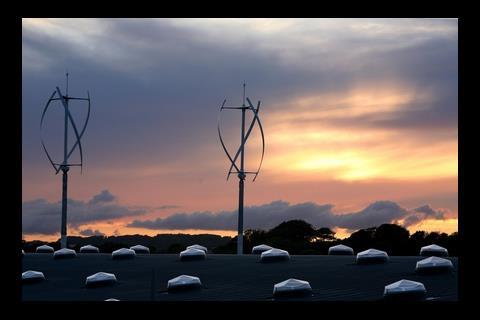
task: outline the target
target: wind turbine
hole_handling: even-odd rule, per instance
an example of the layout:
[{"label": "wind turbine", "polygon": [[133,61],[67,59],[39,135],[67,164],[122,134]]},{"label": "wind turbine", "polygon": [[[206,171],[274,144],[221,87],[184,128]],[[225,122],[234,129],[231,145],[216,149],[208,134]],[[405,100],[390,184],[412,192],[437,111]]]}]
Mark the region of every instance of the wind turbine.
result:
[{"label": "wind turbine", "polygon": [[[225,106],[226,98],[223,102],[218,113],[218,134],[222,147],[231,163],[227,176],[227,181],[232,173],[237,173],[239,180],[239,191],[238,214],[238,226],[237,249],[237,255],[243,255],[243,224],[244,202],[244,182],[247,174],[253,174],[254,176],[253,181],[255,181],[261,168],[264,156],[265,144],[263,129],[260,119],[258,115],[261,102],[258,101],[256,109],[253,105],[248,97],[245,97],[245,89],[246,85],[244,82],[243,87],[243,102],[242,106]],[[221,114],[222,110],[240,110],[242,115],[241,120],[241,142],[234,157],[232,157],[228,151],[222,138],[220,126],[221,120]],[[245,145],[255,124],[258,124],[262,139],[262,153],[260,162],[257,171],[245,171],[244,165],[245,159]],[[253,118],[247,131],[245,133],[245,118],[247,110],[253,112]],[[237,161],[240,156],[240,163],[238,166]],[[245,103],[245,99],[248,103],[247,107]]]},{"label": "wind turbine", "polygon": [[[81,139],[85,131],[90,115],[90,96],[87,90],[87,98],[72,97],[68,95],[68,71],[66,74],[66,93],[64,96],[58,86],[57,86],[55,91],[53,92],[44,108],[41,118],[40,123],[41,142],[44,150],[49,161],[55,170],[55,174],[58,174],[61,169],[62,173],[62,205],[61,228],[61,248],[67,248],[67,193],[68,173],[70,166],[80,166],[82,174],[83,162],[83,154],[82,150]],[[52,101],[56,101],[60,101],[64,109],[64,132],[63,155],[63,161],[59,162],[54,162],[46,148],[42,134],[43,130],[43,122],[47,111]],[[80,100],[88,102],[88,108],[85,122],[80,132],[79,132],[69,109],[69,100]],[[69,149],[68,138],[69,122],[72,127],[75,135],[76,140],[72,147]],[[71,156],[78,146],[80,157],[80,163],[69,163],[68,161]]]}]

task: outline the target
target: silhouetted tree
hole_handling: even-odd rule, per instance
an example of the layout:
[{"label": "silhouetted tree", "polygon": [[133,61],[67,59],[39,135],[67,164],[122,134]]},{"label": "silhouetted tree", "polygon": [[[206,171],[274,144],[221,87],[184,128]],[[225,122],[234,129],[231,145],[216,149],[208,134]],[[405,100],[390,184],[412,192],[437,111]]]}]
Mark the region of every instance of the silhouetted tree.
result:
[{"label": "silhouetted tree", "polygon": [[120,243],[109,241],[107,241],[100,245],[99,246],[99,251],[103,253],[110,253],[121,248],[126,248],[130,247],[126,244],[124,243]]},{"label": "silhouetted tree", "polygon": [[263,230],[259,230],[249,229],[244,232],[244,253],[250,253],[253,247],[264,243],[267,242],[267,233]]},{"label": "silhouetted tree", "polygon": [[[237,253],[237,237],[233,237],[227,244],[218,246],[213,249],[212,252],[218,254],[233,254]],[[244,249],[244,253],[249,253],[245,251]]]},{"label": "silhouetted tree", "polygon": [[279,236],[285,237],[289,239],[302,240],[309,240],[316,236],[316,230],[312,226],[312,225],[302,220],[291,220],[289,221],[283,222],[276,227],[268,231],[268,236],[272,237]]},{"label": "silhouetted tree", "polygon": [[405,255],[409,253],[409,235],[409,231],[403,227],[396,224],[382,224],[375,230],[374,235],[374,246],[378,249],[383,250],[392,255]]},{"label": "silhouetted tree", "polygon": [[[394,224],[384,224],[377,227],[362,229],[352,233],[349,238],[341,240],[335,238],[335,234],[330,228],[320,228],[316,230],[308,222],[301,220],[290,220],[282,223],[268,231],[251,229],[244,231],[244,253],[249,254],[254,246],[264,243],[274,247],[286,250],[293,254],[327,254],[329,247],[340,243],[350,246],[357,252],[370,248],[375,248],[387,251],[390,255],[418,255],[421,247],[427,245],[436,244],[447,248],[450,256],[458,256],[458,232],[447,235],[446,233],[417,231],[410,236],[408,230],[401,226]],[[150,248],[151,253],[159,252],[180,253],[186,246],[196,243],[205,245],[214,253],[235,254],[237,250],[237,237],[224,237],[208,234],[200,235],[178,234],[163,234],[153,237],[142,235],[134,235],[105,237],[101,236],[83,237],[72,236],[68,238],[69,247],[78,251],[82,245],[91,244],[99,247],[100,252],[109,253],[123,247],[129,247],[136,244],[143,244]],[[36,241],[22,241],[22,245],[25,252],[35,252],[36,247],[45,244],[52,246],[57,251],[60,247],[60,241],[48,242]]]},{"label": "silhouetted tree", "polygon": [[459,255],[458,236],[458,232],[455,232],[448,236],[447,245],[448,246],[446,246],[449,252],[449,255],[453,256],[457,256]]},{"label": "silhouetted tree", "polygon": [[376,228],[377,227],[371,227],[373,228],[361,229],[352,233],[349,238],[348,238],[344,241],[346,245],[347,245],[353,248],[355,252],[357,252],[365,250],[371,248],[374,244],[374,235]]},{"label": "silhouetted tree", "polygon": [[179,243],[175,243],[171,245],[170,245],[168,249],[167,248],[167,253],[179,253],[185,249],[185,245],[183,245]]},{"label": "silhouetted tree", "polygon": [[334,232],[329,228],[323,227],[316,230],[316,238],[321,241],[332,241],[336,239],[335,236],[335,232]]},{"label": "silhouetted tree", "polygon": [[312,247],[311,242],[316,237],[316,230],[312,226],[312,225],[302,220],[291,220],[289,221],[283,222],[276,227],[268,231],[266,235],[271,245],[288,251],[293,254],[300,254],[305,253]]}]

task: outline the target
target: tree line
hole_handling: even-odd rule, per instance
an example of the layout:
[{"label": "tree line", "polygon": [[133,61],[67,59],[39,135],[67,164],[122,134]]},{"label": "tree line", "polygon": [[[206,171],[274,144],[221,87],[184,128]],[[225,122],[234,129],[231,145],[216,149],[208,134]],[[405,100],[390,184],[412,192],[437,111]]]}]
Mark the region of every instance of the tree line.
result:
[{"label": "tree line", "polygon": [[[352,247],[356,253],[371,248],[387,251],[388,255],[418,255],[421,247],[432,244],[436,244],[448,249],[450,256],[458,256],[458,232],[449,235],[445,233],[418,231],[412,234],[405,228],[396,224],[383,224],[379,226],[362,229],[352,233],[348,238],[342,239],[336,238],[335,233],[329,228],[324,227],[316,229],[310,224],[303,220],[288,220],[269,230],[251,229],[244,231],[244,253],[250,253],[253,247],[260,244],[265,244],[288,251],[291,254],[298,254],[302,255],[317,254],[323,255],[328,253],[328,247],[339,244],[343,244]],[[81,246],[89,244],[99,247],[100,252],[109,253],[120,248],[128,247],[139,244],[149,247],[151,253],[179,253],[189,245],[196,244],[205,245],[212,253],[236,254],[237,246],[237,237],[231,237],[208,234],[195,235],[183,234],[160,234],[153,237],[142,235],[76,237],[68,237],[69,247],[78,252]],[[36,247],[43,244],[48,244],[56,250],[60,249],[60,239],[54,242],[34,241],[22,241],[22,248],[27,252],[35,252]]]},{"label": "tree line", "polygon": [[[268,231],[252,229],[247,230],[244,235],[244,252],[249,253],[255,245],[265,244],[288,251],[291,254],[322,254],[327,254],[330,246],[342,244],[352,247],[356,253],[371,248],[387,251],[388,255],[418,255],[421,247],[426,245],[435,244],[447,248],[450,256],[458,256],[458,232],[449,235],[445,233],[418,231],[412,234],[405,228],[396,224],[383,224],[377,227],[362,229],[352,233],[348,238],[342,239],[335,238],[335,233],[329,228],[324,227],[317,229],[304,220],[291,220],[282,223]],[[237,237],[235,237],[227,244],[214,248],[213,253],[236,253]]]}]

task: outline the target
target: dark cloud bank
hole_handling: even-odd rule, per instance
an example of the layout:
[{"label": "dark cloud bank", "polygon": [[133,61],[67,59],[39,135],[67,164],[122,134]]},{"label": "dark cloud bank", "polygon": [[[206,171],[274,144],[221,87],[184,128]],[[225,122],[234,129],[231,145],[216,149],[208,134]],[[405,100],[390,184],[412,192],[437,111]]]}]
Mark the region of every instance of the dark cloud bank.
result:
[{"label": "dark cloud bank", "polygon": [[[353,230],[375,226],[385,223],[397,222],[404,219],[404,225],[408,226],[419,222],[424,219],[444,219],[444,213],[436,210],[427,205],[411,210],[404,209],[394,202],[390,201],[378,201],[371,204],[363,210],[339,215],[332,212],[333,204],[320,205],[310,202],[291,205],[284,201],[275,201],[268,204],[257,206],[245,207],[245,229],[270,229],[282,222],[293,219],[302,219],[317,227],[339,227]],[[194,229],[217,230],[236,230],[237,220],[237,210],[223,211],[216,213],[209,212],[177,213],[165,218],[158,218],[154,220],[135,220],[128,226],[152,229]]]},{"label": "dark cloud bank", "polygon": [[[342,214],[335,214],[332,210],[334,206],[330,204],[321,205],[311,202],[292,204],[280,200],[258,206],[250,206],[245,208],[245,229],[270,229],[284,221],[295,219],[302,219],[317,227],[339,227],[354,230],[402,220],[404,225],[408,227],[425,219],[444,219],[446,211],[434,209],[428,205],[409,210],[401,207],[396,203],[391,201],[376,201],[360,211]],[[77,229],[82,236],[103,235],[101,231],[89,228],[81,229],[84,225],[98,221],[107,221],[125,217],[134,217],[146,214],[151,208],[123,206],[117,203],[116,197],[107,190],[103,190],[88,201],[68,200],[68,214],[69,228]],[[214,212],[209,211],[188,213],[176,213],[165,218],[158,218],[154,220],[135,220],[127,226],[155,230],[184,229],[223,230],[236,230],[237,222],[237,210]],[[22,203],[23,234],[54,234],[59,231],[61,206],[60,202],[49,202],[43,198]],[[172,205],[166,205],[154,209],[179,207]]]},{"label": "dark cloud bank", "polygon": [[[80,201],[72,199],[68,199],[68,220],[70,228],[78,229],[82,225],[98,221],[106,221],[124,217],[141,215],[147,213],[146,209],[137,207],[133,208],[120,205],[115,201],[116,197],[107,190],[103,190],[99,194],[95,195],[88,201]],[[49,202],[44,199],[37,199],[35,200],[23,202],[22,207],[22,228],[24,233],[54,234],[58,232],[60,227],[61,207],[61,202]],[[88,235],[99,234],[99,230],[93,230],[87,229],[80,232]]]}]

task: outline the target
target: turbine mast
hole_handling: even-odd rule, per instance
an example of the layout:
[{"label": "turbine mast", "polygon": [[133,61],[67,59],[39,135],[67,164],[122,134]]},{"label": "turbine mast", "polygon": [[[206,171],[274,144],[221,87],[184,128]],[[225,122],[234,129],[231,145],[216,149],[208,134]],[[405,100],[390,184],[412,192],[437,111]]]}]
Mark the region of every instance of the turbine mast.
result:
[{"label": "turbine mast", "polygon": [[[237,252],[238,256],[243,254],[243,227],[244,205],[244,187],[245,179],[247,174],[253,174],[254,176],[253,180],[254,182],[260,170],[263,161],[265,146],[263,128],[258,115],[260,104],[259,100],[256,108],[253,106],[250,100],[245,94],[245,89],[246,85],[244,81],[243,86],[243,102],[241,107],[235,106],[225,106],[226,101],[225,99],[220,108],[218,116],[218,135],[223,149],[231,163],[227,177],[227,181],[231,173],[237,173],[239,180],[238,220]],[[223,109],[237,110],[241,110],[241,138],[240,145],[234,157],[232,158],[223,141],[220,128],[221,117],[221,113]],[[245,171],[245,145],[255,124],[258,124],[262,139],[262,154],[260,163],[257,171],[253,172]],[[252,111],[253,115],[253,118],[247,131],[245,128],[245,119],[247,111]],[[240,156],[240,166],[237,165],[237,160]],[[244,103],[246,98],[248,106]]]},{"label": "turbine mast", "polygon": [[[90,97],[87,91],[87,98],[77,98],[68,96],[68,86],[69,74],[67,70],[66,75],[66,93],[64,96],[58,86],[55,91],[54,91],[44,108],[40,123],[40,131],[42,134],[43,125],[43,121],[48,108],[51,104],[51,102],[59,100],[64,108],[64,141],[63,160],[59,163],[53,161],[45,145],[43,137],[41,139],[42,146],[48,159],[55,170],[57,175],[61,169],[62,173],[62,199],[61,222],[61,248],[67,248],[67,200],[68,172],[71,166],[83,166],[83,154],[82,150],[81,139],[84,133],[89,119],[90,111]],[[77,127],[69,108],[69,100],[82,100],[88,102],[88,106],[87,117],[80,133],[78,132]],[[68,135],[69,123],[72,127],[76,138],[74,145],[70,148],[68,144]],[[80,154],[80,163],[78,164],[69,163],[68,160],[77,147]]]}]

